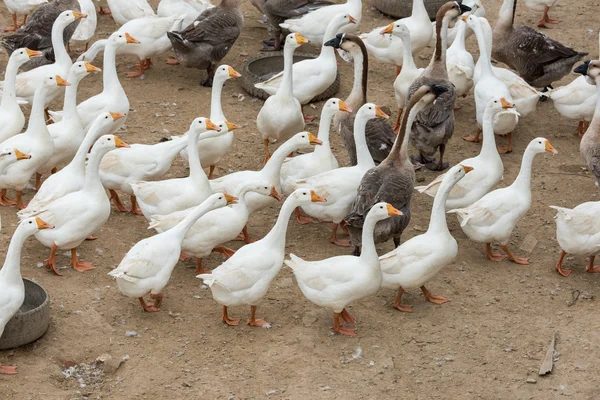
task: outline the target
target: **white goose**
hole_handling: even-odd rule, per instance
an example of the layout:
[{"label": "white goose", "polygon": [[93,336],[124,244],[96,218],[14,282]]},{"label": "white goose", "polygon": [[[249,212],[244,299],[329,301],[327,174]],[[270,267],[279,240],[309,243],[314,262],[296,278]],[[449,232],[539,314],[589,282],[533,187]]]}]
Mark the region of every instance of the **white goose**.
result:
[{"label": "white goose", "polygon": [[[486,243],[486,255],[490,260],[498,262],[508,257],[512,261],[519,264],[528,264],[528,259],[515,256],[508,248],[508,242],[517,223],[529,210],[531,203],[531,176],[532,166],[535,155],[546,152],[558,153],[547,139],[539,137],[531,141],[524,152],[519,173],[516,179],[510,186],[492,191],[468,207],[449,210],[448,213],[455,213],[465,234],[472,240],[479,243]],[[491,247],[491,242],[498,242],[506,255],[492,252]]]},{"label": "white goose", "polygon": [[[2,268],[0,270],[0,337],[2,336],[5,326],[19,309],[23,303],[25,298],[25,289],[21,274],[21,251],[24,244],[27,239],[41,230],[53,228],[52,226],[39,218],[31,218],[20,222],[11,239]],[[15,366],[8,366],[0,364],[0,374],[12,375],[17,373]]]},{"label": "white goose", "polygon": [[25,122],[25,118],[16,97],[16,77],[20,66],[24,64],[34,57],[39,57],[43,54],[39,51],[35,51],[25,48],[21,48],[13,52],[9,58],[5,73],[5,79],[3,85],[3,91],[0,106],[0,143],[11,137],[20,133],[24,126]]},{"label": "white goose", "polygon": [[[117,267],[108,274],[116,279],[121,293],[126,296],[137,298],[144,311],[149,312],[159,311],[164,295],[162,291],[167,285],[173,270],[178,261],[182,243],[187,232],[200,217],[211,211],[226,206],[237,199],[226,194],[215,193],[196,207],[180,222],[170,230],[142,240],[132,247]],[[155,302],[146,302],[143,297],[149,294]]]},{"label": "white goose", "polygon": [[30,159],[32,157],[29,155],[21,152],[15,148],[6,148],[0,151],[0,174],[10,165],[20,160],[26,159]]},{"label": "white goose", "polygon": [[[3,0],[8,10],[12,17],[13,26],[6,26],[4,29],[5,32],[11,32],[15,31],[25,24],[27,20],[27,16],[36,8],[40,5],[48,2],[48,0]],[[18,15],[24,15],[22,24],[19,24],[17,20]]]},{"label": "white goose", "polygon": [[118,120],[124,117],[124,114],[106,112],[100,114],[96,119],[86,134],[75,155],[69,164],[54,174],[50,175],[43,183],[33,198],[25,209],[21,210],[17,213],[21,219],[36,215],[52,202],[68,194],[82,189],[85,181],[85,169],[86,159],[89,150],[100,136],[112,131],[112,127],[116,124]]},{"label": "white goose", "polygon": [[[21,209],[25,208],[22,198],[22,191],[36,171],[49,159],[53,151],[53,141],[45,124],[44,111],[47,92],[58,86],[69,86],[68,82],[57,75],[47,77],[41,86],[37,89],[34,97],[29,121],[27,129],[24,133],[14,136],[1,143],[0,148],[12,147],[17,148],[31,156],[31,158],[9,166],[0,176],[0,205],[8,206],[16,204]],[[10,188],[16,190],[16,202],[6,198],[6,191]]]},{"label": "white goose", "polygon": [[88,51],[89,43],[96,32],[97,22],[97,14],[93,0],[77,0],[81,12],[88,16],[80,22],[72,36],[69,44],[74,42],[75,43],[81,42],[85,43],[85,47],[84,51]]},{"label": "white goose", "polygon": [[[201,117],[192,121],[187,138],[188,142],[187,149],[190,155],[190,173],[188,177],[151,182],[133,180],[131,176],[124,182],[120,177],[116,183],[130,184],[133,193],[132,202],[136,199],[144,216],[149,220],[152,215],[164,215],[198,205],[213,193],[207,177],[201,166],[197,143],[200,137],[215,137],[220,134],[219,128],[208,119]],[[144,159],[146,154],[142,153],[138,156]],[[136,171],[131,168],[131,172]],[[113,192],[113,196],[117,194]]]},{"label": "white goose", "polygon": [[308,42],[307,40],[298,33],[292,33],[286,36],[283,53],[284,61],[284,68],[282,77],[282,81],[275,94],[267,98],[256,119],[257,128],[263,139],[263,143],[265,148],[265,164],[270,157],[269,144],[270,140],[281,141],[286,141],[293,135],[304,130],[305,123],[300,102],[294,97],[293,86],[293,56],[295,49]]},{"label": "white goose", "polygon": [[53,225],[55,229],[36,233],[36,239],[45,246],[51,249],[49,258],[44,261],[46,268],[53,270],[56,275],[61,275],[56,266],[56,250],[71,250],[71,260],[70,265],[76,270],[81,272],[95,269],[90,262],[82,262],[78,259],[76,248],[87,238],[101,228],[110,216],[110,204],[99,177],[98,170],[102,156],[112,149],[129,146],[115,135],[104,135],[93,145],[86,168],[86,174],[84,184],[81,190],[66,195],[47,205],[37,216]]},{"label": "white goose", "polygon": [[[466,0],[461,3],[471,8],[469,15],[474,15],[478,17],[485,17],[485,9],[481,1],[482,0]],[[447,35],[447,45],[451,46],[457,35],[458,31],[456,24],[453,25],[455,26],[449,27]],[[434,34],[429,44],[429,47],[435,47],[435,31],[436,25],[435,21],[431,22],[431,23]],[[467,38],[473,34],[473,31],[467,30],[465,33]]]},{"label": "white goose", "polygon": [[[49,76],[54,76],[58,75],[66,77],[72,64],[71,58],[68,54],[64,44],[63,37],[64,29],[75,20],[86,17],[86,15],[72,10],[68,10],[63,12],[57,17],[52,26],[52,30],[51,39],[56,61],[52,64],[44,65],[22,73],[18,74],[16,78],[16,96],[32,104],[34,95],[36,89],[42,86],[42,82]],[[61,88],[55,86],[46,94],[45,107],[49,104],[62,93]]]},{"label": "white goose", "polygon": [[183,23],[184,28],[192,24],[199,15],[208,8],[212,8],[215,6],[208,0],[160,0],[157,10],[157,15],[160,17],[167,17],[175,15],[185,15]]},{"label": "white goose", "polygon": [[390,26],[396,26],[403,25],[408,29],[412,46],[412,54],[417,54],[427,46],[434,35],[431,26],[430,19],[424,4],[424,0],[414,0],[412,6],[412,12],[410,17],[403,18],[396,21],[386,27],[378,27],[374,29],[369,33],[360,35],[369,53],[381,62],[392,64],[396,66],[396,75],[398,75],[403,67],[404,52],[403,51],[403,40],[393,35]]},{"label": "white goose", "polygon": [[[109,111],[123,114],[127,116],[129,112],[129,101],[119,81],[116,66],[116,53],[118,48],[128,43],[138,43],[137,40],[127,33],[117,32],[112,33],[107,40],[104,52],[103,67],[103,88],[102,92],[85,100],[76,107],[86,132],[99,114]],[[62,112],[49,112],[53,119],[56,123],[62,119]],[[115,124],[113,132],[115,132],[124,125],[126,118],[121,118],[118,124]],[[78,61],[86,61],[82,59]]]},{"label": "white goose", "polygon": [[340,317],[346,322],[355,322],[354,318],[349,313],[346,308],[350,303],[376,293],[380,288],[382,277],[378,254],[375,245],[373,235],[376,223],[393,216],[402,216],[402,212],[385,202],[380,202],[373,205],[365,219],[362,235],[362,251],[360,256],[347,255],[328,258],[323,260],[308,262],[290,253],[290,259],[284,263],[292,269],[302,292],[307,299],[320,306],[330,309],[334,312],[334,321],[333,330],[338,333],[351,336],[355,335],[355,329],[341,326]]},{"label": "white goose", "polygon": [[472,56],[465,48],[466,17],[462,16],[456,24],[457,34],[455,39],[447,50],[446,59],[447,68],[449,80],[453,83],[456,89],[456,97],[466,97],[473,86],[473,79],[475,64]]},{"label": "white goose", "polygon": [[448,229],[445,212],[445,206],[448,195],[454,185],[474,168],[458,164],[451,168],[445,175],[433,202],[429,226],[425,233],[414,237],[405,242],[395,249],[379,258],[381,266],[382,278],[382,287],[399,291],[392,306],[403,312],[412,312],[412,305],[401,304],[401,298],[405,290],[421,288],[427,300],[436,304],[443,304],[449,300],[441,296],[431,294],[424,285],[428,281],[456,258],[458,251],[458,244]]},{"label": "white goose", "polygon": [[[202,156],[201,160],[202,168],[209,168],[209,179],[213,178],[214,171],[217,164],[227,152],[233,143],[234,131],[231,129],[219,136],[208,139],[201,140],[198,144],[199,151]],[[227,80],[242,77],[239,73],[229,65],[223,64],[218,67],[213,78],[213,84],[211,94],[211,103],[210,120],[219,126],[228,122],[223,112],[222,105],[222,91],[224,84]],[[189,164],[188,152],[182,150],[179,155]]]},{"label": "white goose", "polygon": [[272,282],[278,274],[284,262],[286,234],[290,216],[296,207],[313,202],[321,202],[326,200],[317,195],[310,189],[306,188],[297,190],[288,197],[281,208],[277,221],[268,234],[262,239],[242,247],[226,261],[209,274],[202,274],[198,275],[210,289],[215,300],[223,306],[222,321],[228,325],[234,326],[239,324],[239,319],[231,319],[228,314],[228,307],[245,305],[249,305],[251,309],[251,315],[247,325],[254,326],[264,326],[269,324],[266,320],[256,318],[255,314],[258,302],[265,296]]},{"label": "white goose", "polygon": [[117,0],[107,0],[108,5],[113,19],[117,25],[121,26],[130,21],[136,19],[147,17],[156,16],[152,8],[146,0],[133,0],[129,1]]}]

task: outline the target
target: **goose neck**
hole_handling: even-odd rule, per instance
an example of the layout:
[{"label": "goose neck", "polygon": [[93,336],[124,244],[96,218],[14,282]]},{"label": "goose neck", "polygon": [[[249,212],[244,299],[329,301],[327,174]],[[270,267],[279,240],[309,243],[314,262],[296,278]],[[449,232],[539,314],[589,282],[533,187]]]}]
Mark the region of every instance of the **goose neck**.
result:
[{"label": "goose neck", "polygon": [[366,103],[367,99],[368,73],[368,58],[361,47],[357,46],[353,46],[351,52],[354,64],[354,80],[352,89],[348,97],[345,101],[350,108],[354,110],[358,109],[361,106]]},{"label": "goose neck", "polygon": [[208,179],[201,165],[199,150],[198,149],[199,133],[193,131],[188,133],[188,142],[187,146],[188,152],[188,158],[190,170],[190,177],[195,181],[201,184],[209,185]]},{"label": "goose neck", "polygon": [[536,154],[535,151],[528,147],[525,151],[522,160],[521,166],[517,177],[511,186],[515,188],[524,193],[530,194],[531,179],[532,167],[534,158]]},{"label": "goose neck", "polygon": [[287,230],[290,217],[292,213],[297,206],[295,199],[289,196],[282,206],[276,222],[271,230],[262,240],[267,244],[268,244],[271,251],[283,251],[285,244]]},{"label": "goose neck", "polygon": [[455,26],[457,30],[457,32],[454,40],[451,46],[451,48],[455,48],[458,50],[466,50],[465,46],[466,30],[466,24],[463,20],[459,19]]},{"label": "goose neck", "polygon": [[32,107],[27,132],[40,133],[47,132],[44,115],[46,97],[48,90],[47,86],[45,84],[41,84],[43,85],[36,89],[34,94]]},{"label": "goose neck", "polygon": [[322,111],[318,133],[318,139],[322,141],[322,145],[315,148],[315,151],[319,150],[322,148],[326,148],[330,147],[330,129],[332,121],[337,111],[332,110],[327,108]]},{"label": "goose neck", "polygon": [[389,154],[385,159],[392,161],[395,165],[402,166],[408,158],[408,141],[413,123],[417,115],[425,106],[420,100],[415,103],[410,101],[408,110],[405,111],[402,119],[399,134],[396,138]]},{"label": "goose neck", "polygon": [[354,122],[354,132],[353,132],[356,150],[357,158],[357,165],[366,168],[370,168],[375,166],[375,164],[368,148],[366,140],[366,125],[370,119],[362,115],[357,115]]},{"label": "goose neck", "polygon": [[379,268],[379,262],[375,263],[374,261],[379,259],[375,245],[374,238],[374,232],[376,225],[378,221],[371,211],[367,216],[364,223],[361,236],[362,244],[361,250],[360,259],[367,261],[363,264]]},{"label": "goose neck", "polygon": [[100,164],[103,157],[110,149],[104,147],[100,148],[96,148],[96,146],[94,146],[91,151],[87,165],[85,171],[85,178],[83,190],[90,191],[100,191],[105,192],[100,178],[99,171]]},{"label": "goose neck", "polygon": [[226,79],[219,76],[214,80],[211,95],[211,102],[210,119],[215,123],[227,120],[226,119],[222,107],[222,90]]},{"label": "goose neck", "polygon": [[70,67],[72,63],[71,59],[66,50],[64,42],[64,31],[66,27],[63,23],[54,23],[52,27],[51,36],[51,40],[55,56],[56,61],[61,67],[66,68]]},{"label": "goose neck", "polygon": [[410,35],[406,35],[401,38],[403,46],[403,69],[405,68],[409,70],[413,70],[417,68],[414,62],[412,51],[412,43]]},{"label": "goose neck", "polygon": [[452,182],[447,179],[443,179],[439,189],[435,196],[432,208],[429,226],[427,232],[449,232],[446,217],[446,209],[445,205],[452,188],[456,182]]},{"label": "goose neck", "polygon": [[429,21],[429,17],[423,0],[413,0],[412,11],[412,15],[410,16],[425,16]]},{"label": "goose neck", "polygon": [[295,48],[291,46],[284,46],[284,67],[282,79],[282,84],[279,88],[277,94],[284,96],[293,97],[293,56]]},{"label": "goose neck", "polygon": [[172,229],[174,235],[182,240],[197,220],[205,214],[211,211],[212,205],[208,205],[203,202],[195,208],[181,221],[174,227]]},{"label": "goose neck", "polygon": [[79,171],[85,170],[85,163],[87,155],[89,150],[93,145],[96,140],[101,136],[101,130],[96,126],[92,125],[88,131],[85,135],[76,153],[69,165],[75,168]]},{"label": "goose neck", "polygon": [[482,129],[483,141],[481,150],[480,154],[485,157],[486,160],[490,160],[490,158],[500,157],[496,147],[495,138],[493,127],[493,121],[496,111],[490,108],[486,108],[483,115]]},{"label": "goose neck", "polygon": [[501,31],[507,31],[513,28],[517,2],[517,0],[504,0],[499,11],[498,18],[495,25],[495,29]]},{"label": "goose neck", "polygon": [[121,87],[118,76],[116,66],[116,53],[117,49],[115,45],[111,43],[106,45],[104,52],[103,69],[103,82],[104,90],[111,90],[115,88]]},{"label": "goose neck", "polygon": [[444,69],[445,69],[447,45],[447,34],[450,21],[452,18],[449,14],[445,14],[440,20],[439,17],[436,21],[436,45],[434,55],[430,63],[430,68],[435,64],[443,65]]},{"label": "goose neck", "polygon": [[491,45],[488,51],[488,46],[484,32],[481,26],[478,21],[474,25],[474,31],[479,48],[480,52],[479,59],[477,64],[481,66],[481,71],[482,75],[493,75],[493,73],[490,56],[491,52]]},{"label": "goose neck", "polygon": [[20,267],[21,253],[23,245],[29,235],[25,234],[22,227],[19,224],[10,242],[2,269],[0,269],[0,275],[5,282],[11,284],[17,284],[22,281]]},{"label": "goose neck", "polygon": [[2,104],[8,101],[15,101],[16,97],[16,76],[18,72],[19,66],[19,62],[14,58],[10,58],[6,68],[4,84],[2,98]]},{"label": "goose neck", "polygon": [[281,145],[272,155],[271,157],[264,166],[261,171],[261,175],[263,175],[265,179],[271,182],[271,183],[280,181],[280,175],[281,167],[288,154],[289,154],[298,149],[299,146],[291,140],[288,140]]},{"label": "goose neck", "polygon": [[77,109],[77,91],[79,83],[81,78],[70,75],[68,80],[71,85],[66,87],[65,91],[64,102],[63,107],[64,113],[63,120],[68,121],[76,118],[79,119],[79,115]]}]

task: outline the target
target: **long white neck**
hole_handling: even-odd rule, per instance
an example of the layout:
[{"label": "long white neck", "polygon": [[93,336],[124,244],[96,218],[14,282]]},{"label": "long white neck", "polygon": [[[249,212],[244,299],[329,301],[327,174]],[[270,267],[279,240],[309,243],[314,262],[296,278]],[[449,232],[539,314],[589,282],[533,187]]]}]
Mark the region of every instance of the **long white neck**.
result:
[{"label": "long white neck", "polygon": [[429,21],[429,17],[426,9],[423,0],[413,0],[412,11],[412,17],[419,16],[425,16]]},{"label": "long white neck", "polygon": [[270,251],[284,251],[287,230],[290,217],[292,213],[297,206],[295,198],[289,196],[282,206],[279,215],[275,224],[271,231],[261,240],[270,245],[269,247]]},{"label": "long white neck", "polygon": [[63,118],[66,122],[74,119],[79,119],[79,115],[77,109],[77,92],[78,86],[83,76],[76,76],[76,74],[69,74],[68,82],[72,85],[66,87],[64,100],[63,111]]},{"label": "long white neck", "polygon": [[65,27],[63,24],[55,22],[52,27],[51,35],[51,39],[56,61],[62,67],[66,68],[72,66],[72,61],[67,52],[64,42],[64,33]]},{"label": "long white neck", "polygon": [[321,146],[316,146],[315,152],[319,152],[321,150],[325,150],[330,148],[330,131],[331,123],[333,119],[337,112],[328,108],[324,108],[321,114],[320,123],[318,133],[318,139],[321,140],[322,144]]},{"label": "long white neck", "polygon": [[164,142],[156,144],[160,149],[161,153],[166,157],[174,157],[178,154],[184,149],[188,146],[188,139],[184,136]]},{"label": "long white neck", "polygon": [[515,0],[504,0],[498,14],[498,19],[496,20],[495,29],[501,29],[503,30],[512,28],[514,21]]},{"label": "long white neck", "polygon": [[188,133],[188,143],[187,147],[188,151],[188,158],[190,170],[190,178],[199,184],[206,185],[210,184],[208,179],[203,169],[202,170],[198,147],[199,133],[193,131]]},{"label": "long white neck", "polygon": [[[374,238],[374,230],[376,225],[378,221],[376,217],[372,213],[368,213],[366,218],[364,222],[362,233],[362,244],[360,257],[362,260],[366,260],[370,261],[379,259],[375,245]],[[365,262],[366,265],[372,265],[375,263]],[[376,263],[377,268],[380,268],[378,263]]]},{"label": "long white neck", "polygon": [[465,45],[466,29],[466,23],[460,18],[455,27],[457,32],[454,40],[450,48],[457,51],[466,51]]},{"label": "long white neck", "polygon": [[22,247],[25,241],[29,236],[24,232],[23,227],[19,225],[15,231],[10,242],[2,269],[0,269],[0,280],[8,284],[16,284],[22,281],[20,268]]},{"label": "long white neck", "polygon": [[526,193],[530,196],[531,177],[532,167],[533,162],[536,152],[529,147],[525,151],[522,160],[521,167],[519,173],[517,177],[511,186],[524,193]]},{"label": "long white neck", "polygon": [[375,164],[368,148],[366,140],[366,125],[370,118],[368,118],[361,114],[358,114],[355,119],[354,124],[354,139],[356,148],[357,160],[357,165],[366,168],[371,168],[375,166]]},{"label": "long white neck", "polygon": [[443,179],[439,189],[436,194],[433,203],[428,232],[449,232],[446,219],[446,209],[445,205],[451,190],[456,182],[452,182],[447,179]]},{"label": "long white neck", "polygon": [[500,158],[496,145],[495,141],[495,137],[493,127],[493,121],[496,111],[490,108],[485,108],[483,116],[482,128],[483,134],[483,142],[480,154],[483,157],[487,160],[493,159]]},{"label": "long white neck", "polygon": [[104,155],[110,151],[111,149],[104,147],[99,147],[93,146],[90,154],[87,166],[85,172],[85,178],[83,190],[88,191],[100,191],[104,192],[104,188],[99,175],[99,171],[100,163]]},{"label": "long white neck", "polygon": [[225,79],[219,75],[214,79],[211,94],[211,104],[210,119],[216,123],[221,122],[226,120],[222,107],[222,90],[226,79]]},{"label": "long white neck", "polygon": [[293,55],[296,48],[287,44],[284,48],[284,67],[281,86],[278,88],[277,95],[293,97]]},{"label": "long white neck", "polygon": [[11,57],[8,62],[5,73],[5,78],[3,86],[2,105],[9,101],[15,101],[16,97],[16,77],[19,68],[21,64],[15,57]]},{"label": "long white neck", "polygon": [[98,126],[95,121],[90,127],[71,162],[64,168],[74,168],[80,171],[85,170],[85,163],[88,152],[90,148],[94,143],[102,134],[101,130]]},{"label": "long white neck", "polygon": [[198,219],[205,214],[213,209],[212,204],[210,205],[202,203],[195,208],[181,221],[177,225],[167,232],[172,231],[172,235],[173,234],[182,241],[189,230]]},{"label": "long white neck", "polygon": [[295,141],[289,140],[281,145],[272,155],[271,157],[264,166],[261,171],[267,180],[271,182],[280,182],[280,175],[281,167],[287,155],[298,149],[300,147]]},{"label": "long white neck", "polygon": [[495,75],[493,73],[490,57],[490,51],[492,50],[488,51],[487,46],[486,39],[482,28],[479,22],[476,22],[473,27],[479,48],[480,52],[479,58],[477,64],[481,69],[481,74],[487,76]]},{"label": "long white neck", "polygon": [[[410,70],[418,69],[417,68],[414,62],[412,51],[412,44],[411,39],[410,34],[405,35],[401,38],[403,46],[403,63],[402,67]],[[417,1],[415,0],[415,4]]]},{"label": "long white neck", "polygon": [[323,43],[321,47],[321,51],[317,59],[332,61],[330,60],[335,60],[335,49],[331,46],[325,46],[326,42],[334,38],[341,27],[339,27],[339,24],[333,24],[329,23],[325,31],[323,38]]},{"label": "long white neck", "polygon": [[115,88],[121,87],[118,76],[116,66],[116,53],[117,49],[114,44],[109,43],[105,48],[104,52],[103,69],[103,91],[109,91]]},{"label": "long white neck", "polygon": [[39,132],[39,134],[48,133],[45,122],[44,113],[46,97],[48,91],[48,87],[44,83],[38,88],[37,88],[34,94],[32,107],[30,115],[29,124],[26,133],[36,137]]}]

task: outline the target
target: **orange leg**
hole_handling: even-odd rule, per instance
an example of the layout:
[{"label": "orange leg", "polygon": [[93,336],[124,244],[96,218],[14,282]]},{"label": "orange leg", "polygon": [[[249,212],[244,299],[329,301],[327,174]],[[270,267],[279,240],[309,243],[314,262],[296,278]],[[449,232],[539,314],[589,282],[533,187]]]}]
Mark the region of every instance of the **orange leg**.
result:
[{"label": "orange leg", "polygon": [[335,224],[334,222],[332,229],[332,233],[328,240],[329,240],[330,243],[343,247],[349,247],[351,246],[350,241],[349,239],[338,239],[337,236],[337,228],[342,224]]},{"label": "orange leg", "polygon": [[481,142],[480,136],[482,132],[482,129],[480,128],[479,127],[475,135],[471,135],[463,137],[463,140],[470,142],[478,143]]},{"label": "orange leg", "polygon": [[600,271],[600,266],[594,266],[594,262],[595,256],[591,256],[590,255],[588,267],[587,265],[586,270],[589,273],[599,273]]},{"label": "orange leg", "polygon": [[139,297],[138,299],[140,304],[145,312],[155,312],[159,311],[155,306],[153,302],[146,302],[143,297]]},{"label": "orange leg", "polygon": [[190,256],[182,252],[181,252],[179,257],[179,261],[185,261],[189,259],[194,258]]},{"label": "orange leg", "polygon": [[28,16],[26,13],[23,18],[23,22],[21,26],[26,24],[26,23]]},{"label": "orange leg", "polygon": [[421,286],[421,289],[427,301],[440,305],[449,301],[450,300],[444,297],[432,294],[425,286]]},{"label": "orange leg", "polygon": [[507,146],[504,146],[498,147],[498,151],[500,154],[504,154],[511,153],[513,149],[512,140],[512,132],[511,132],[507,134],[507,138],[508,142]]},{"label": "orange leg", "polygon": [[209,174],[208,179],[213,179],[214,169],[215,171],[215,165],[210,165],[209,170]]},{"label": "orange leg", "polygon": [[57,168],[55,167],[51,169],[51,174],[55,174],[57,172]]},{"label": "orange leg", "polygon": [[548,15],[548,14],[550,7],[546,5],[542,17],[538,23],[537,27],[544,28],[550,28],[545,24],[548,23],[557,24],[562,21],[555,19],[551,19]]},{"label": "orange leg", "polygon": [[355,317],[354,317],[350,314],[346,308],[344,308],[340,314],[340,315],[344,322],[349,323],[355,323],[356,321]]},{"label": "orange leg", "polygon": [[220,246],[218,246],[213,249],[213,252],[217,252],[223,255],[228,259],[235,254],[235,250],[226,247]]},{"label": "orange leg", "polygon": [[506,256],[499,253],[495,253],[493,252],[491,247],[491,243],[486,243],[486,257],[492,261],[499,262],[507,258],[506,257]]},{"label": "orange leg", "polygon": [[4,28],[4,31],[7,32],[11,32],[16,31],[19,27],[17,21],[17,16],[16,14],[12,14],[13,26],[8,26]]},{"label": "orange leg", "polygon": [[237,240],[242,240],[247,244],[252,243],[255,241],[250,238],[247,228],[247,226],[245,226],[242,231],[238,236],[236,239]]},{"label": "orange leg", "polygon": [[110,188],[109,192],[111,196],[110,199],[115,207],[119,212],[127,212],[127,210],[123,205],[120,200],[118,195],[115,190],[111,189]]},{"label": "orange leg", "polygon": [[18,190],[16,192],[16,204],[18,208],[22,210],[26,208],[28,204],[24,204],[22,198],[22,191]]},{"label": "orange leg", "polygon": [[394,307],[400,311],[405,312],[413,312],[413,306],[411,305],[401,303],[401,298],[404,293],[404,288],[400,287],[399,286],[397,295],[393,304]]},{"label": "orange leg", "polygon": [[67,47],[66,45],[67,51],[69,53],[71,53],[71,50],[70,43],[67,43]]},{"label": "orange leg", "polygon": [[304,121],[307,123],[308,123],[312,122],[315,118],[315,117],[310,115],[306,115],[304,112],[304,105],[301,105],[301,107],[302,113],[304,117]]},{"label": "orange leg", "polygon": [[264,164],[266,164],[269,160],[271,156],[269,149],[269,141],[268,139],[264,139],[263,142],[265,149],[265,155]]},{"label": "orange leg", "polygon": [[15,200],[9,199],[6,195],[7,190],[6,189],[2,189],[0,192],[0,206],[13,206],[17,204],[17,203]]},{"label": "orange leg", "polygon": [[143,62],[141,61],[135,66],[136,70],[136,71],[125,73],[126,77],[131,78],[139,77],[144,74],[145,68],[145,61]]},{"label": "orange leg", "polygon": [[85,240],[90,241],[97,240],[97,237],[93,235],[89,235]]},{"label": "orange leg", "polygon": [[239,325],[240,319],[233,319],[228,316],[228,311],[227,306],[223,306],[222,319],[223,322],[230,326],[235,326]]},{"label": "orange leg", "polygon": [[[196,258],[196,264],[197,268],[196,270],[196,274],[201,274],[210,273],[210,271],[206,270],[203,269],[202,262],[202,258]],[[181,260],[181,255],[180,258]]]},{"label": "orange leg", "polygon": [[355,328],[352,328],[341,326],[339,319],[340,319],[340,313],[334,313],[334,325],[332,328],[334,331],[340,334],[348,336],[354,336],[355,334]]},{"label": "orange leg", "polygon": [[528,258],[523,258],[515,256],[508,248],[506,245],[501,245],[502,250],[507,254],[508,259],[518,264],[524,265],[528,265],[529,263]]},{"label": "orange leg", "polygon": [[109,8],[99,7],[98,14],[103,15],[111,15],[112,13],[110,9]]},{"label": "orange leg", "polygon": [[401,73],[402,67],[403,66],[396,66],[396,77]]},{"label": "orange leg", "polygon": [[403,108],[399,108],[398,110],[398,114],[396,122],[393,128],[393,130],[396,135],[398,135],[401,123],[401,119],[403,114]]},{"label": "orange leg", "polygon": [[555,267],[559,274],[565,277],[568,277],[572,271],[570,270],[566,270],[562,269],[562,266],[563,260],[567,253],[563,250],[562,250],[557,263],[555,266]]},{"label": "orange leg", "polygon": [[39,190],[41,186],[41,180],[42,176],[41,174],[36,172],[36,184],[35,182],[36,191],[40,191]]},{"label": "orange leg", "polygon": [[63,275],[58,271],[58,270],[56,266],[56,262],[55,258],[57,249],[55,244],[51,245],[51,250],[50,255],[48,259],[44,260],[44,264],[47,269],[52,270],[53,270],[56,275],[61,276]]},{"label": "orange leg", "polygon": [[156,309],[159,309],[162,303],[164,297],[164,293],[162,291],[157,294],[150,293],[150,297],[154,300],[154,305]]},{"label": "orange leg", "polygon": [[74,249],[71,249],[71,260],[70,265],[77,271],[82,272],[91,270],[95,269],[91,262],[82,262],[78,259],[75,247]]},{"label": "orange leg", "polygon": [[314,222],[313,218],[303,215],[300,210],[300,206],[295,209],[295,214],[297,222],[300,224],[309,224]]},{"label": "orange leg", "polygon": [[17,374],[16,367],[17,366],[6,366],[2,364],[0,364],[0,374],[11,375]]},{"label": "orange leg", "polygon": [[142,216],[143,214],[143,213],[139,207],[138,208],[136,197],[132,195],[131,197],[130,195],[131,206],[131,210],[130,212],[135,215],[139,215]]},{"label": "orange leg", "polygon": [[590,123],[587,121],[579,121],[578,127],[577,131],[579,136],[582,137],[584,136],[588,128]]},{"label": "orange leg", "polygon": [[270,325],[270,323],[263,319],[256,319],[255,316],[257,306],[251,306],[251,314],[250,318],[247,323],[247,325],[257,327],[261,327],[266,325]]},{"label": "orange leg", "polygon": [[178,65],[180,64],[178,60],[174,57],[172,57],[166,60],[166,64],[171,65]]}]

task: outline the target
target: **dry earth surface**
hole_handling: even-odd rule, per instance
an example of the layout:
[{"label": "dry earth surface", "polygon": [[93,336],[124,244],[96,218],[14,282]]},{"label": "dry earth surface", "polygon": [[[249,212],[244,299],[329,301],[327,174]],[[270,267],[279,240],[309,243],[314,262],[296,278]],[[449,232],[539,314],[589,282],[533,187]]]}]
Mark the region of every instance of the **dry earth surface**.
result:
[{"label": "dry earth surface", "polygon": [[[380,399],[389,398],[444,399],[551,399],[566,396],[576,399],[600,399],[596,373],[600,320],[593,315],[600,277],[584,272],[585,259],[568,256],[565,267],[575,269],[568,279],[553,271],[559,251],[555,238],[554,212],[547,205],[572,206],[598,198],[598,192],[579,155],[576,122],[563,119],[547,101],[531,116],[521,121],[515,134],[515,151],[503,157],[506,175],[502,185],[509,184],[517,174],[523,150],[532,137],[545,136],[559,150],[558,156],[542,155],[535,160],[532,184],[533,202],[529,213],[517,226],[510,246],[532,261],[528,266],[487,261],[482,246],[471,242],[459,231],[453,232],[459,243],[459,256],[427,285],[434,291],[452,299],[441,307],[424,301],[421,292],[409,292],[405,301],[416,305],[413,314],[400,313],[390,306],[396,293],[386,290],[350,306],[358,321],[356,338],[338,336],[331,333],[332,315],[304,299],[288,268],[283,268],[258,311],[273,324],[271,330],[221,324],[220,308],[195,276],[193,262],[183,262],[175,268],[160,313],[143,313],[136,300],[123,297],[108,274],[133,244],[151,234],[144,218],[115,212],[93,242],[85,242],[79,249],[81,258],[94,263],[97,269],[82,274],[66,268],[60,278],[39,267],[49,250],[31,238],[23,251],[22,274],[44,285],[51,297],[51,328],[41,340],[19,349],[0,353],[1,363],[18,365],[18,376],[0,376],[0,399],[151,399],[239,399],[262,398],[285,399]],[[193,118],[209,114],[210,90],[198,85],[205,72],[166,65],[158,58],[142,80],[123,77],[136,61],[133,57],[118,57],[118,71],[132,107],[127,126],[120,136],[129,143],[154,143],[167,134],[183,133]],[[242,169],[260,169],[263,158],[262,144],[254,122],[262,103],[243,93],[239,82],[229,81],[223,92],[223,109],[230,120],[243,126],[236,134],[233,147],[216,171],[218,176]],[[591,0],[579,0],[576,5],[565,0],[552,10],[552,16],[564,21],[546,33],[596,57],[599,4]],[[291,220],[285,250],[313,260],[349,252],[327,242],[329,224],[299,225]],[[261,41],[269,36],[257,10],[244,1],[245,29],[224,62],[241,71],[244,61],[260,53]],[[456,130],[447,152],[451,164],[478,153],[480,147],[460,139],[476,129],[473,96],[459,100]],[[392,67],[372,60],[369,81],[369,100],[394,108]],[[413,218],[403,240],[421,233],[428,225],[432,198],[414,193]],[[260,238],[273,226],[278,210],[271,207],[252,216],[249,225],[252,237]],[[553,333],[557,332],[557,360],[551,376],[539,377],[537,372]],[[0,210],[5,227],[0,235],[2,260],[17,220],[13,207]],[[391,22],[365,2],[362,32]],[[101,90],[101,75],[87,77],[81,84],[80,101]],[[352,66],[342,61],[340,98],[348,94],[352,84]],[[111,17],[99,16],[98,38],[107,37],[116,27]],[[533,27],[539,16],[520,5],[516,21]],[[108,353],[113,361],[105,373],[93,365],[95,358]],[[495,22],[500,0],[484,2],[489,19]],[[348,159],[337,135],[332,135],[335,153],[344,163]],[[181,159],[176,160],[168,176],[184,176],[187,172]],[[415,59],[419,66],[426,66],[432,51],[428,48]],[[212,269],[220,264],[222,256],[212,255],[204,264]],[[527,240],[538,240],[532,252],[518,248]],[[430,182],[435,173],[417,172],[419,182]],[[233,316],[248,318],[248,308],[231,309]],[[392,248],[390,243],[379,246],[380,255]],[[468,49],[477,52],[473,36],[468,41]],[[60,254],[59,265],[68,265],[68,256]],[[10,21],[6,9],[1,10],[4,25]],[[577,76],[571,73],[559,84],[566,84]],[[6,65],[6,54],[1,54],[0,65]],[[228,245],[238,248],[243,242],[233,242]]]}]

